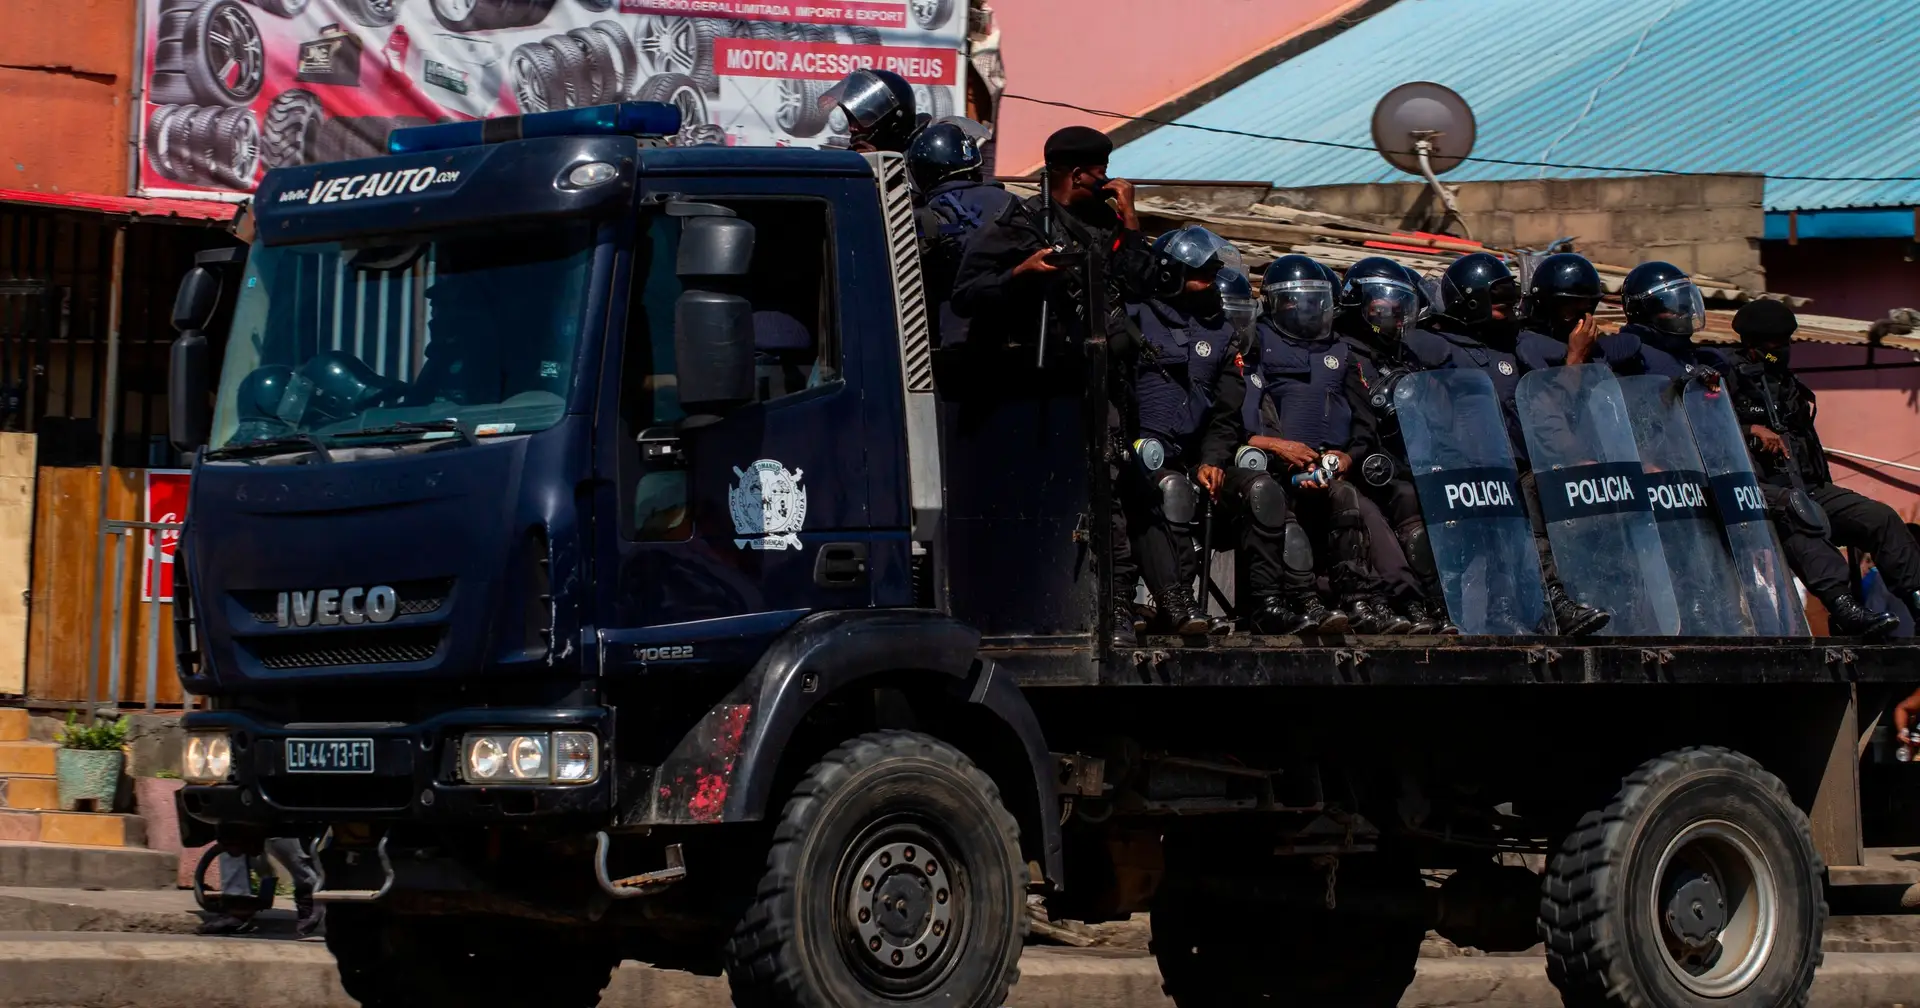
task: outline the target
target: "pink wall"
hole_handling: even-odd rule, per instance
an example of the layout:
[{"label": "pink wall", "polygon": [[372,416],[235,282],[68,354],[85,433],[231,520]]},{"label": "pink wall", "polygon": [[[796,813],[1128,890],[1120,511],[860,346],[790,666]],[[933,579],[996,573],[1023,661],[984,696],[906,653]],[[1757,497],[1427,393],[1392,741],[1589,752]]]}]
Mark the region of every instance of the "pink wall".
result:
[{"label": "pink wall", "polygon": [[[1815,390],[1819,409],[1816,425],[1823,444],[1830,449],[1838,449],[1910,465],[1920,465],[1920,366],[1867,371],[1802,374],[1806,383]],[[1908,520],[1920,520],[1920,473],[1829,457],[1834,483],[1889,504]],[[1802,343],[1794,345],[1793,364],[1798,368],[1864,363],[1864,350]],[[1913,361],[1914,355],[1884,350],[1875,359],[1880,363]]]},{"label": "pink wall", "polygon": [[[1008,93],[1127,113],[1141,113],[1185,92],[1300,31],[1321,24],[1360,0],[989,0],[1001,31]],[[1045,137],[1062,126],[1080,123],[1110,130],[1121,121],[1012,99],[1004,99],[997,134],[997,170],[1002,174],[1019,174],[1038,166]]]}]

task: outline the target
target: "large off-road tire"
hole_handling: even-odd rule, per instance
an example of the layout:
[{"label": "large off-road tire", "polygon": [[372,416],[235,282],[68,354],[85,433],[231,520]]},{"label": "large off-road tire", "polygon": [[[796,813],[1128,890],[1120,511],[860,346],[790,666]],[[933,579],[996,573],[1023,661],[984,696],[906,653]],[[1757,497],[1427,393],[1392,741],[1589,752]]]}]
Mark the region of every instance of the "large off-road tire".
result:
[{"label": "large off-road tire", "polygon": [[957,750],[924,734],[888,730],[861,736],[824,755],[795,787],[779,818],[765,873],[726,947],[726,967],[735,1004],[747,1008],[832,1008],[872,1004],[997,1008],[1015,979],[1023,938],[1025,869],[1018,847],[1018,826],[1002,804],[994,783]]},{"label": "large off-road tire", "polygon": [[1546,943],[1548,973],[1570,1008],[1697,1008],[1733,1004],[1748,1008],[1797,1008],[1806,1005],[1820,955],[1825,914],[1823,865],[1813,844],[1808,819],[1792,802],[1784,784],[1747,756],[1719,748],[1683,749],[1648,761],[1628,776],[1607,808],[1585,814],[1548,862],[1541,906],[1541,936]]},{"label": "large off-road tire", "polygon": [[660,74],[646,80],[635,93],[634,100],[639,101],[661,102],[674,105],[681,113],[681,126],[674,143],[679,146],[690,146],[698,142],[701,128],[710,125],[708,109],[704,94],[692,78],[679,74]]},{"label": "large off-road tire", "polygon": [[343,989],[365,1008],[464,1008],[484,1004],[517,1004],[559,1008],[593,1008],[620,960],[613,944],[603,936],[505,918],[420,917],[396,916],[379,907],[336,904],[327,911],[326,944],[336,960]]},{"label": "large off-road tire", "polygon": [[[1267,1003],[1295,1008],[1394,1008],[1412,981],[1426,927],[1423,916],[1387,912],[1391,907],[1419,905],[1424,884],[1413,864],[1364,853],[1340,859],[1334,892],[1349,891],[1330,911],[1323,903],[1256,904],[1222,893],[1218,885],[1184,884],[1173,865],[1153,904],[1151,947],[1162,975],[1163,989],[1179,1008],[1228,1008]],[[1304,864],[1288,864],[1279,871],[1315,872],[1317,886],[1318,870]]]},{"label": "large off-road tire", "polygon": [[304,89],[295,88],[283,92],[274,98],[266,110],[263,134],[263,153],[269,167],[278,168],[307,164],[315,160],[316,138],[325,117],[321,102],[313,93]]},{"label": "large off-road tire", "polygon": [[341,10],[352,20],[360,25],[370,27],[383,27],[393,24],[398,18],[401,6],[404,0],[336,0]]},{"label": "large off-road tire", "polygon": [[265,78],[266,58],[264,42],[257,24],[240,0],[161,0],[152,71],[148,84],[148,100],[156,104],[245,105],[258,95]]},{"label": "large off-road tire", "polygon": [[462,33],[498,29],[527,27],[540,24],[550,12],[555,0],[429,0],[430,6],[437,20],[449,30]]}]

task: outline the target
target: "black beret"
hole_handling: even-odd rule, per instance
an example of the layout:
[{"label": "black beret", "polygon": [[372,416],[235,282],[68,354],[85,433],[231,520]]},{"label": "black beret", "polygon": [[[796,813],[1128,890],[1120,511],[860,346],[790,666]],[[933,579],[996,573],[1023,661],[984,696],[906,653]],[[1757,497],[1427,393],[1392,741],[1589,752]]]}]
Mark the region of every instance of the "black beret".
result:
[{"label": "black beret", "polygon": [[1736,333],[1746,340],[1772,341],[1790,337],[1797,328],[1797,320],[1790,307],[1781,301],[1770,299],[1756,299],[1745,304],[1735,314],[1732,324]]},{"label": "black beret", "polygon": [[1090,127],[1076,125],[1063,128],[1048,136],[1044,149],[1045,163],[1049,168],[1064,169],[1081,168],[1108,164],[1113,147],[1112,141],[1103,133]]}]

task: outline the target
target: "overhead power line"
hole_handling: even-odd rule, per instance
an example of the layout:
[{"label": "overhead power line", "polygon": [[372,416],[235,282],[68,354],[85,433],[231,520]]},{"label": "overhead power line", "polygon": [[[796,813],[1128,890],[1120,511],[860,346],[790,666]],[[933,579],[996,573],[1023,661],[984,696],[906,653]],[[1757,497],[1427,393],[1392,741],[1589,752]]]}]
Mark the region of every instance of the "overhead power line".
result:
[{"label": "overhead power line", "polygon": [[[1377,149],[1370,145],[1269,134],[1169,120],[1093,108],[1071,103],[1005,92],[1003,98],[1076,111],[1097,116],[1245,138],[1376,153]],[[1681,176],[1703,176],[1729,174],[1728,172],[1610,165],[1595,165],[1469,156],[1459,160],[1485,164],[1587,171],[1615,174],[1651,174]],[[1770,180],[1821,182],[1920,182],[1920,175],[1888,176],[1838,176],[1777,174],[1769,172],[1747,172],[1761,175]],[[1414,155],[1415,151],[1393,151],[1388,153]]]}]

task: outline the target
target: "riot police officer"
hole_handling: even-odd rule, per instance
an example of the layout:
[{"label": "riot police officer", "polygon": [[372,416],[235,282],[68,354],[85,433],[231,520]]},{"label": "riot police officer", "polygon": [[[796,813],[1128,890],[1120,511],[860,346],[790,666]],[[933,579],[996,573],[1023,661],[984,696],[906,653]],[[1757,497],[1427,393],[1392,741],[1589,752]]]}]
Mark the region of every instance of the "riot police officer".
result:
[{"label": "riot police officer", "polygon": [[850,147],[857,151],[877,151],[906,152],[919,129],[923,126],[911,86],[895,72],[881,69],[860,69],[852,72],[819,100],[823,108],[838,107],[847,120]]},{"label": "riot police officer", "polygon": [[1605,291],[1599,274],[1590,261],[1577,253],[1565,252],[1547,256],[1536,266],[1530,278],[1523,308],[1524,325],[1516,341],[1516,353],[1524,372],[1597,360],[1606,362],[1618,373],[1640,373],[1640,342],[1631,332],[1599,333],[1593,317]]},{"label": "riot police officer", "polygon": [[1597,632],[1612,619],[1609,612],[1570,598],[1562,585],[1555,567],[1518,414],[1516,395],[1521,369],[1516,355],[1519,284],[1504,262],[1490,253],[1475,252],[1453,261],[1441,277],[1439,308],[1427,327],[1414,330],[1406,339],[1408,349],[1421,368],[1475,368],[1488,375],[1498,394],[1539,554],[1547,598],[1558,632],[1573,637]]},{"label": "riot police officer", "polygon": [[[1069,126],[1050,135],[1044,146],[1046,184],[1041,194],[1011,203],[1004,212],[975,231],[965,244],[954,283],[951,304],[958,316],[969,320],[969,345],[979,351],[991,333],[992,345],[1058,343],[1094,328],[1110,341],[1109,361],[1117,367],[1129,356],[1121,350],[1131,338],[1123,310],[1126,302],[1142,298],[1152,254],[1134,213],[1132,184],[1106,174],[1112,140],[1087,126]],[[1132,598],[1138,573],[1132,558],[1123,507],[1111,509],[1109,540],[1112,556],[1114,630],[1109,642],[1121,646],[1134,644]],[[1120,450],[1127,441],[1121,406],[1126,404],[1124,376],[1116,372],[1108,377],[1109,478],[1117,484],[1128,461]],[[1088,320],[1086,278],[1099,275],[1106,316]],[[1085,258],[1080,265],[1066,261],[1073,255]]]},{"label": "riot police officer", "polygon": [[[1251,445],[1290,472],[1292,516],[1285,526],[1282,557],[1287,601],[1318,632],[1336,632],[1347,627],[1363,634],[1407,632],[1413,624],[1386,605],[1384,582],[1372,564],[1361,495],[1351,478],[1354,451],[1368,442],[1371,413],[1365,405],[1367,391],[1349,345],[1333,334],[1334,294],[1318,264],[1305,256],[1288,255],[1271,264],[1263,277],[1265,316],[1257,326],[1259,349],[1254,371],[1259,393],[1242,413]],[[1327,610],[1314,592],[1315,541],[1341,609]]]},{"label": "riot police officer", "polygon": [[1748,433],[1752,459],[1791,568],[1829,613],[1829,629],[1836,635],[1879,636],[1898,626],[1897,616],[1868,609],[1851,592],[1847,565],[1835,546],[1849,546],[1870,551],[1891,592],[1920,615],[1920,550],[1907,526],[1888,505],[1834,485],[1815,426],[1816,396],[1790,369],[1791,338],[1798,322],[1790,308],[1776,300],[1758,300],[1744,305],[1733,319],[1742,347],[1728,362],[1736,416]]},{"label": "riot police officer", "polygon": [[[1147,298],[1128,304],[1126,314],[1138,335],[1130,371],[1132,465],[1123,471],[1120,486],[1134,552],[1165,631],[1186,635],[1205,633],[1210,625],[1189,588],[1197,575],[1195,544],[1201,506],[1199,483],[1215,494],[1224,489],[1246,492],[1248,546],[1267,558],[1277,554],[1280,528],[1266,502],[1272,494],[1239,475],[1229,489],[1225,471],[1239,437],[1237,417],[1243,399],[1242,379],[1235,362],[1246,347],[1247,329],[1227,312],[1222,287],[1251,309],[1251,289],[1240,276],[1238,290],[1230,283],[1215,286],[1232,246],[1196,224],[1164,233],[1155,241]],[[1269,582],[1275,578],[1271,571],[1255,577]]]},{"label": "riot police officer", "polygon": [[916,193],[916,218],[929,314],[937,346],[957,346],[966,343],[968,322],[951,307],[952,289],[966,241],[978,229],[1001,216],[1016,199],[1003,186],[982,179],[984,158],[981,146],[986,130],[970,121],[952,120],[935,123],[920,132],[908,149],[907,160]]},{"label": "riot police officer", "polygon": [[1623,282],[1621,295],[1628,322],[1619,333],[1638,342],[1633,363],[1615,367],[1623,373],[1657,374],[1677,379],[1721,370],[1726,360],[1719,352],[1693,344],[1691,336],[1705,326],[1705,310],[1701,293],[1685,272],[1667,262],[1649,261],[1633,268]]},{"label": "riot police officer", "polygon": [[[1422,514],[1393,409],[1392,385],[1410,370],[1403,340],[1418,319],[1394,312],[1391,306],[1404,304],[1404,290],[1419,280],[1410,270],[1387,258],[1373,256],[1356,263],[1332,288],[1339,292],[1333,330],[1349,348],[1367,395],[1363,408],[1369,415],[1372,439],[1358,457],[1359,483],[1384,533],[1370,532],[1371,560],[1416,633],[1457,634],[1458,630],[1448,616]],[[1377,304],[1385,310],[1368,310]]]}]

